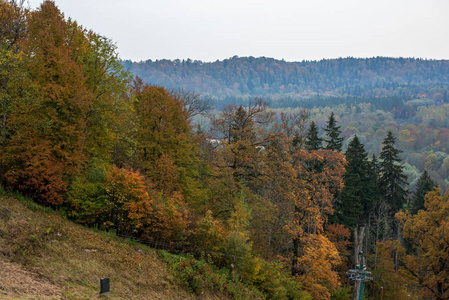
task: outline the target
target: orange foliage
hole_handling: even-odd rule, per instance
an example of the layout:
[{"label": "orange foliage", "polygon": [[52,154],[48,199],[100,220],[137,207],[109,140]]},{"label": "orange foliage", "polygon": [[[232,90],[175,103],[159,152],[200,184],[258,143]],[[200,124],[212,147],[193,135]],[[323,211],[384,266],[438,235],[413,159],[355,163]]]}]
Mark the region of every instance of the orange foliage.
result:
[{"label": "orange foliage", "polygon": [[107,198],[107,212],[109,215],[109,224],[119,231],[126,233],[136,233],[143,230],[149,223],[150,217],[152,213],[152,206],[153,200],[149,197],[143,176],[138,173],[131,170],[121,169],[113,166],[107,174],[104,182]]},{"label": "orange foliage", "polygon": [[66,42],[70,33],[62,14],[52,1],[45,1],[38,10],[31,12],[28,19],[27,35],[21,44],[24,54],[24,58],[31,83],[32,93],[22,97],[12,113],[10,124],[14,132],[11,136],[9,154],[11,158],[11,167],[7,172],[5,177],[11,187],[21,190],[41,202],[56,205],[62,204],[69,179],[76,173],[78,167],[84,160],[82,153],[83,141],[84,118],[91,100],[84,84],[84,78],[81,66],[77,64],[72,52]]},{"label": "orange foliage", "polygon": [[335,288],[339,285],[337,273],[334,269],[341,261],[335,245],[322,235],[328,214],[333,214],[333,194],[343,187],[342,177],[345,171],[344,167],[345,161],[343,154],[329,150],[320,150],[310,151],[298,150],[293,155],[294,163],[293,165],[297,173],[297,181],[294,190],[294,216],[293,221],[287,228],[293,238],[293,252],[292,273],[296,275],[307,289],[319,299],[330,299],[330,288]]},{"label": "orange foliage", "polygon": [[323,234],[333,243],[340,254],[345,256],[350,254],[349,251],[349,246],[351,245],[350,238],[351,234],[348,228],[344,227],[344,225],[340,224],[332,224],[328,226],[327,226],[326,230]]},{"label": "orange foliage", "polygon": [[435,299],[449,299],[449,290],[446,288],[449,284],[449,276],[447,262],[449,259],[449,191],[444,195],[440,195],[440,189],[427,193],[425,200],[425,210],[421,210],[415,215],[410,215],[403,212],[397,214],[397,217],[402,221],[404,229],[404,236],[409,239],[413,246],[414,251],[405,257],[404,262],[407,269],[411,271],[414,276],[425,288],[424,295],[428,294]]},{"label": "orange foliage", "polygon": [[183,196],[178,191],[169,196],[159,193],[153,204],[153,209],[154,211],[149,220],[151,226],[147,226],[142,233],[142,236],[149,239],[169,243],[181,243],[185,241],[190,232],[188,229],[190,223],[188,207]]},{"label": "orange foliage", "polygon": [[345,161],[343,154],[329,150],[323,150],[309,151],[299,150],[293,154],[294,162],[294,167],[297,172],[297,185],[294,190],[295,196],[295,224],[299,235],[314,233],[322,233],[324,224],[327,220],[327,214],[333,214],[333,209],[334,193],[342,189],[343,185],[343,176],[345,171],[344,167]]},{"label": "orange foliage", "polygon": [[304,239],[304,254],[298,259],[297,263],[304,266],[304,270],[298,277],[304,288],[307,291],[312,295],[314,299],[330,299],[331,295],[330,288],[335,288],[340,286],[339,277],[337,273],[333,269],[341,263],[341,260],[338,251],[333,243],[326,237],[320,234],[313,234]]}]

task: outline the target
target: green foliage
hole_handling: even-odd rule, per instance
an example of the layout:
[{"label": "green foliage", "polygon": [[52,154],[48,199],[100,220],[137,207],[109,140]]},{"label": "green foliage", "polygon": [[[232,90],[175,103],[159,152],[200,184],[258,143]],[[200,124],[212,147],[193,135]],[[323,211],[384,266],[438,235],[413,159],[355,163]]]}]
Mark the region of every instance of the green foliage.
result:
[{"label": "green foliage", "polygon": [[76,177],[70,186],[67,195],[67,201],[69,208],[68,216],[72,219],[81,224],[92,226],[102,224],[101,219],[105,217],[101,215],[103,211],[107,210],[107,197],[105,189],[102,182],[91,181],[82,177]]},{"label": "green foliage", "polygon": [[410,213],[412,214],[416,214],[420,210],[425,209],[425,195],[429,192],[437,188],[437,185],[432,179],[427,172],[427,170],[425,170],[419,178],[416,187],[416,191],[412,199],[412,203],[410,209]]},{"label": "green foliage", "polygon": [[[235,265],[238,283],[231,283],[229,269],[221,275],[203,260],[168,258],[186,285],[197,295],[205,289],[222,289],[235,297],[252,295],[240,282],[259,290],[254,295],[277,299],[296,299],[307,298],[299,283],[316,298],[344,298],[348,291],[340,287],[341,255],[348,255],[349,231],[342,226],[329,226],[328,219],[335,209],[338,221],[352,229],[362,224],[367,225],[366,251],[373,249],[377,239],[388,238],[381,230],[393,225],[393,215],[406,204],[407,196],[407,176],[413,180],[419,176],[418,168],[425,167],[438,184],[448,184],[449,108],[447,101],[448,80],[429,76],[429,72],[446,74],[449,66],[446,62],[383,58],[326,60],[319,62],[288,63],[264,58],[238,58],[212,63],[162,61],[137,64],[142,70],[149,65],[156,70],[171,69],[170,80],[179,85],[176,73],[182,68],[183,80],[195,80],[196,74],[201,74],[204,89],[216,76],[219,83],[226,77],[226,88],[213,87],[219,95],[244,95],[246,105],[229,105],[211,121],[211,137],[203,129],[195,136],[192,130],[192,117],[208,108],[199,99],[199,95],[186,92],[171,92],[160,86],[149,86],[138,78],[130,85],[130,74],[120,65],[115,45],[108,39],[85,29],[72,20],[66,20],[53,1],[44,1],[40,8],[28,14],[14,2],[2,1],[0,19],[0,118],[0,183],[15,190],[21,190],[43,204],[66,208],[69,217],[88,226],[189,247],[216,254],[215,264],[223,266]],[[278,107],[302,104],[310,108],[313,119],[307,134],[305,127],[308,111],[293,108],[286,114],[280,113],[280,124],[276,124],[276,114],[263,99],[250,99],[249,94],[259,95],[267,92],[279,93],[271,98]],[[418,180],[417,198],[412,205],[414,210],[422,209],[423,194],[437,184],[425,178]],[[424,66],[411,78],[404,79],[401,74],[411,66]],[[365,145],[369,153],[380,153],[380,163],[369,162]],[[41,208],[27,198],[19,199],[38,212]],[[291,265],[297,278],[290,277],[283,268]],[[334,75],[332,85],[320,69]],[[346,173],[343,178],[345,161],[341,152],[346,145]],[[389,87],[385,73],[397,81]],[[388,249],[379,248],[381,257],[388,257]],[[396,280],[389,263],[386,274]],[[20,25],[17,32],[8,31],[12,24]],[[397,135],[402,152],[395,145],[393,134]],[[43,245],[25,240],[27,247]],[[318,128],[324,128],[325,136],[320,136]],[[400,164],[403,159],[410,162],[404,167]],[[214,77],[205,71],[214,70]],[[43,236],[32,234],[39,241]],[[278,95],[291,92],[288,97]]]},{"label": "green foliage", "polygon": [[[230,95],[235,97],[275,95],[283,100],[283,107],[289,107],[298,106],[298,99],[304,98],[304,95],[332,95],[328,100],[333,103],[337,95],[342,97],[349,96],[357,97],[364,96],[376,97],[389,96],[411,97],[421,93],[432,91],[436,99],[445,100],[442,96],[447,88],[448,80],[446,75],[449,68],[448,62],[443,60],[426,60],[410,58],[392,58],[388,57],[323,59],[319,61],[288,62],[265,57],[239,57],[235,56],[221,61],[208,62],[185,60],[161,60],[140,62],[122,61],[123,65],[136,75],[142,77],[145,81],[175,89],[180,86],[219,98],[224,98]],[[229,99],[224,106],[235,103],[234,99]],[[391,100],[385,100],[387,105],[392,105]],[[316,104],[317,99],[311,99]]]},{"label": "green foliage", "polygon": [[357,225],[364,225],[368,223],[369,215],[373,208],[375,201],[376,179],[373,173],[368,157],[363,145],[356,135],[351,141],[345,154],[347,163],[343,189],[339,196],[340,201],[336,203],[336,214],[339,222],[344,225],[352,231]]},{"label": "green foliage", "polygon": [[164,251],[158,251],[159,255],[172,271],[178,279],[195,294],[200,294],[205,290],[217,290],[222,291],[230,295],[235,299],[263,299],[265,298],[262,293],[254,289],[249,288],[237,280],[232,280],[232,275],[229,269],[225,269],[219,270],[204,260],[197,260],[190,256],[174,255]]},{"label": "green foliage", "polygon": [[238,270],[243,264],[243,262],[249,258],[251,253],[252,247],[251,243],[249,241],[247,236],[241,232],[231,231],[225,240],[223,246],[223,254],[225,255],[224,259],[224,265],[229,265],[233,262]]},{"label": "green foliage", "polygon": [[391,131],[389,131],[383,143],[382,150],[379,157],[380,159],[380,169],[381,175],[379,184],[380,184],[382,196],[384,200],[390,207],[390,214],[393,215],[402,208],[406,201],[408,193],[406,189],[407,183],[407,178],[403,171],[403,166],[400,164],[401,160],[399,156],[401,151],[395,147],[395,139]]},{"label": "green foliage", "polygon": [[280,263],[269,262],[256,258],[248,258],[243,269],[235,272],[234,279],[232,277],[232,272],[229,268],[218,269],[204,259],[197,260],[190,256],[173,255],[163,251],[158,251],[159,255],[174,273],[193,293],[199,294],[204,291],[213,289],[223,291],[230,295],[235,299],[248,299],[252,298],[261,299],[289,299],[306,300],[311,299],[310,295],[302,290],[301,284],[288,274]]},{"label": "green foliage", "polygon": [[325,133],[326,131],[327,138],[323,139],[326,144],[325,149],[328,149],[339,152],[342,151],[342,147],[344,138],[340,136],[341,133],[340,126],[337,126],[337,122],[335,119],[334,112],[332,112],[324,129]]},{"label": "green foliage", "polygon": [[307,133],[305,145],[306,150],[310,151],[315,150],[320,150],[322,147],[322,140],[319,136],[318,128],[315,123],[314,121],[311,121],[309,129]]},{"label": "green foliage", "polygon": [[331,300],[346,300],[351,298],[351,287],[341,287],[332,291]]},{"label": "green foliage", "polygon": [[204,218],[203,217],[194,228],[194,233],[189,240],[190,244],[200,250],[208,251],[217,252],[222,250],[225,239],[225,231],[224,227],[219,220],[214,218],[212,214],[212,211],[208,210]]},{"label": "green foliage", "polygon": [[311,299],[311,296],[307,292],[303,291],[301,284],[285,270],[282,264],[275,262],[268,262],[256,257],[250,258],[249,257],[242,274],[242,280],[251,286],[255,287],[266,295],[268,299]]}]

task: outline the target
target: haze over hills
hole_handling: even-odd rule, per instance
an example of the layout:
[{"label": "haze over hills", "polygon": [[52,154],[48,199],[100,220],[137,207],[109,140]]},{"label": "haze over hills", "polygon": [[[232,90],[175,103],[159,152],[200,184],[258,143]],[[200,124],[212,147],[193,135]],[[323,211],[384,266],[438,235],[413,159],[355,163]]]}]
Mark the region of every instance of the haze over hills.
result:
[{"label": "haze over hills", "polygon": [[309,97],[313,95],[335,96],[374,97],[397,96],[403,98],[426,97],[438,101],[447,102],[447,92],[449,85],[449,60],[430,60],[410,58],[392,58],[386,57],[325,59],[318,61],[289,62],[265,57],[241,57],[235,56],[222,61],[208,62],[185,60],[149,60],[140,62],[122,61],[123,65],[146,82],[171,88],[180,88],[219,98],[273,95],[301,97]]}]

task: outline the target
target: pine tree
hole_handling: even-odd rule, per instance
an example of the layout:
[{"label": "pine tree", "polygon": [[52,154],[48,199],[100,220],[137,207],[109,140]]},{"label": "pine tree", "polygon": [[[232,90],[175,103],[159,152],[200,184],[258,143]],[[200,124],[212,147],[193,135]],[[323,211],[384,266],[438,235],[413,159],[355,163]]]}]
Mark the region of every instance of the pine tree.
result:
[{"label": "pine tree", "polygon": [[350,143],[345,155],[347,160],[346,171],[344,178],[344,187],[341,194],[340,201],[336,206],[337,220],[348,228],[352,230],[358,225],[367,223],[369,213],[372,208],[373,200],[372,196],[374,188],[375,182],[370,174],[371,170],[370,162],[368,161],[368,157],[363,145],[359,140],[357,136],[355,136]]},{"label": "pine tree", "polygon": [[324,132],[325,131],[328,138],[323,140],[327,143],[325,149],[329,149],[338,152],[342,151],[343,138],[341,136],[340,138],[341,129],[340,131],[340,126],[337,126],[337,121],[335,120],[334,113],[332,112],[327,123],[326,124],[326,128],[324,128]]},{"label": "pine tree", "polygon": [[400,210],[406,202],[408,194],[406,189],[407,181],[407,177],[403,172],[403,168],[399,155],[401,151],[395,147],[395,139],[391,131],[389,131],[384,141],[380,156],[380,171],[381,175],[379,181],[379,185],[383,201],[388,205],[388,216],[393,222],[394,214]]},{"label": "pine tree", "polygon": [[424,203],[425,201],[425,195],[430,191],[434,190],[434,188],[438,186],[437,185],[435,181],[430,177],[426,169],[424,171],[420,177],[417,182],[416,191],[414,194],[411,205],[410,210],[411,213],[414,214],[418,213],[419,210],[421,210],[425,209]]},{"label": "pine tree", "polygon": [[305,149],[309,151],[322,149],[322,143],[323,139],[318,137],[319,131],[318,133],[318,128],[315,123],[314,121],[311,121],[309,130],[308,131],[306,136]]}]

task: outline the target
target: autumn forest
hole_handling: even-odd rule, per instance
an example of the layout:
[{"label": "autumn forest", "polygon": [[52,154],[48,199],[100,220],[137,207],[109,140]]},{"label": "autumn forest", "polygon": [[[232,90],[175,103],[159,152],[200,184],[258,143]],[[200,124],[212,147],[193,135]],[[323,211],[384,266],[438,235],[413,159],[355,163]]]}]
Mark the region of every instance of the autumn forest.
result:
[{"label": "autumn forest", "polygon": [[69,219],[88,227],[174,246],[174,253],[189,252],[222,268],[233,265],[239,280],[270,299],[351,299],[357,290],[346,272],[362,262],[361,250],[373,280],[366,282],[364,299],[449,299],[449,194],[445,192],[449,185],[449,102],[448,98],[449,66],[448,61],[425,61],[417,59],[346,59],[292,64],[265,58],[235,58],[210,64],[187,61],[132,62],[120,60],[114,42],[65,17],[53,1],[46,1],[36,10],[27,10],[21,1],[0,0],[0,187],[27,195],[39,204],[63,211]]}]

